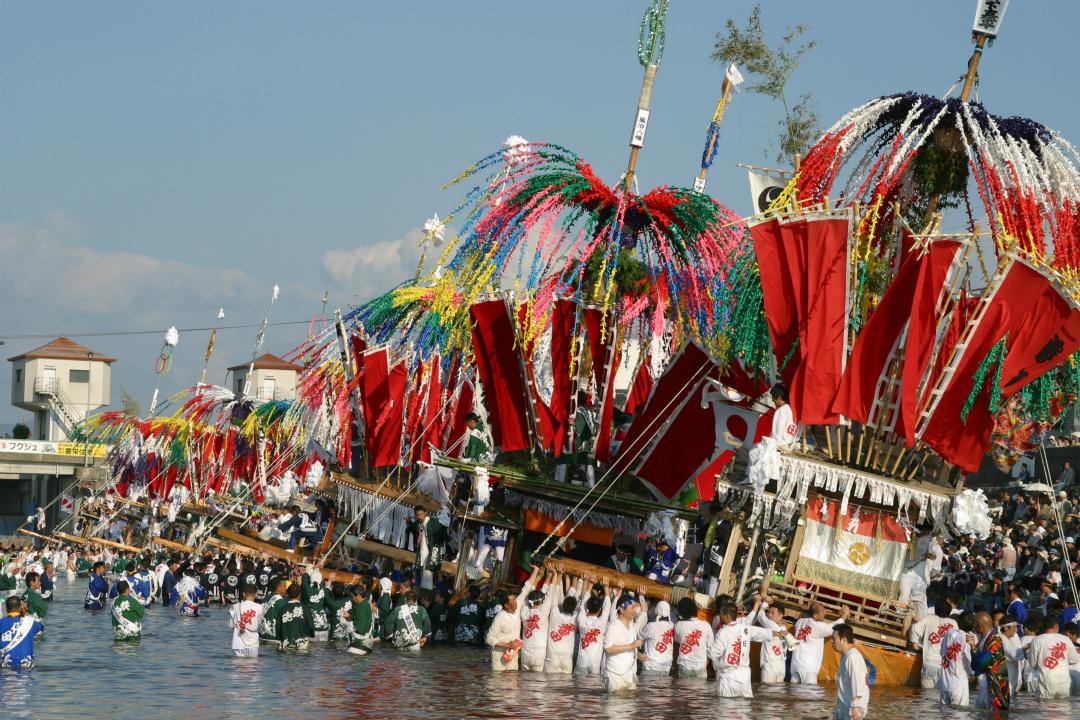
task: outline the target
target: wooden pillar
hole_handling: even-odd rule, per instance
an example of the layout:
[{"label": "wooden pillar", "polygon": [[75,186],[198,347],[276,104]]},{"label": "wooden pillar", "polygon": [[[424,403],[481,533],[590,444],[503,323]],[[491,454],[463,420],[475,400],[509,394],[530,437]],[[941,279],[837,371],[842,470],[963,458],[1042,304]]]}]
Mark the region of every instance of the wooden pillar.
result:
[{"label": "wooden pillar", "polygon": [[718,594],[728,594],[731,590],[731,584],[729,580],[732,570],[737,549],[743,537],[742,522],[735,522],[733,526],[722,564],[720,574],[718,589]]},{"label": "wooden pillar", "polygon": [[797,560],[800,554],[805,532],[805,522],[806,512],[804,507],[800,512],[798,523],[789,551],[788,558],[785,570],[784,580],[785,584],[792,584]]},{"label": "wooden pillar", "polygon": [[454,592],[457,593],[463,589],[468,579],[467,571],[467,567],[470,562],[470,555],[473,548],[473,542],[474,533],[467,529],[463,529],[463,536],[461,545],[457,560],[457,570],[454,585]]},{"label": "wooden pillar", "polygon": [[324,559],[333,541],[334,534],[337,519],[335,510],[328,519],[327,528],[323,538],[317,547],[313,549],[312,560],[317,560],[320,558]]}]

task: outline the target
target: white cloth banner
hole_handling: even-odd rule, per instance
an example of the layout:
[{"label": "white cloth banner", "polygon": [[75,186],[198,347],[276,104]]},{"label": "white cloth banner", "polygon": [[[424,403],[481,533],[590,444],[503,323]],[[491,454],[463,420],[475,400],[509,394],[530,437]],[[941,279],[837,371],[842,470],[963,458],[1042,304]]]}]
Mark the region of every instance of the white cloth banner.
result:
[{"label": "white cloth banner", "polygon": [[1010,0],[979,0],[973,25],[973,31],[995,38],[998,33]]},{"label": "white cloth banner", "polygon": [[785,179],[748,169],[749,182],[754,214],[764,213],[771,203],[780,195],[787,183]]}]

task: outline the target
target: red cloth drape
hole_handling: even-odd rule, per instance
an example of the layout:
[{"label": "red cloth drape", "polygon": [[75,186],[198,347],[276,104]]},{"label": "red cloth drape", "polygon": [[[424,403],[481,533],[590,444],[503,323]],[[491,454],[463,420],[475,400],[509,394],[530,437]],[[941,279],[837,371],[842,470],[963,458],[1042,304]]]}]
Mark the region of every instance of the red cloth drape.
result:
[{"label": "red cloth drape", "polygon": [[528,415],[532,402],[524,382],[519,351],[515,346],[514,327],[504,300],[498,299],[474,304],[470,309],[473,325],[472,332],[476,364],[485,398],[494,444],[506,452],[529,449]]},{"label": "red cloth drape", "polygon": [[802,243],[801,257],[805,265],[805,279],[802,286],[804,300],[799,305],[799,362],[790,387],[790,400],[794,416],[803,424],[837,424],[840,416],[830,409],[843,373],[846,352],[848,251],[850,223],[849,217],[817,217],[804,221],[798,220],[783,224],[786,256],[798,253],[797,246]]}]

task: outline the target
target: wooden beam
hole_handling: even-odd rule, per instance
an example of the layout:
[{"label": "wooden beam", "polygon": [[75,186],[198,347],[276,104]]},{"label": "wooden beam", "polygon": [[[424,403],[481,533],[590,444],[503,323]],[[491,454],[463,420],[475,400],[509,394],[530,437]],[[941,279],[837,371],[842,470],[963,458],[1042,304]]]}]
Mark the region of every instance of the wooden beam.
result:
[{"label": "wooden beam", "polygon": [[644,586],[646,596],[662,599],[669,599],[674,587],[634,574],[621,572],[608,568],[568,558],[546,558],[544,564],[546,568],[554,570],[558,566],[562,566],[564,570],[575,576],[583,577],[587,574],[595,575],[600,580],[610,586],[615,586],[621,583],[626,589],[636,591]]}]

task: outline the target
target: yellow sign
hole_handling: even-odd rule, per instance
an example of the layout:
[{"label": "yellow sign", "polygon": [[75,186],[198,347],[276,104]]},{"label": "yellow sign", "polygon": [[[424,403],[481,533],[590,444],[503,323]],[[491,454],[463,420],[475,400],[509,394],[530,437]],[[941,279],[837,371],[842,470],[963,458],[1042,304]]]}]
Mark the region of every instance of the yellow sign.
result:
[{"label": "yellow sign", "polygon": [[104,458],[109,447],[102,444],[89,444],[70,442],[61,442],[57,444],[57,455],[100,458]]}]

